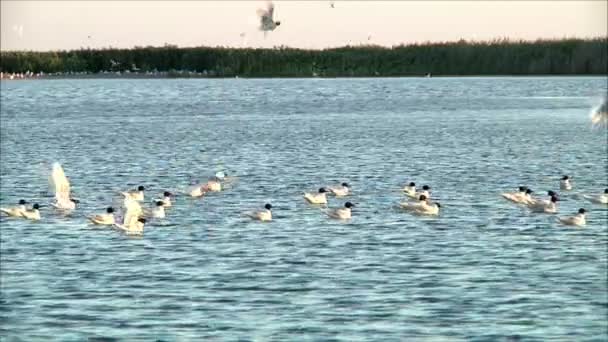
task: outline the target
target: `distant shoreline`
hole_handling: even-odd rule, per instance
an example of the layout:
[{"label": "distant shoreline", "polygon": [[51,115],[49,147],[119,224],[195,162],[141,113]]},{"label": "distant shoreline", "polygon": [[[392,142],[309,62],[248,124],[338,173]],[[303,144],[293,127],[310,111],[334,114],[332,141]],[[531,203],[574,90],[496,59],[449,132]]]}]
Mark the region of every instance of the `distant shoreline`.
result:
[{"label": "distant shoreline", "polygon": [[131,49],[86,49],[66,51],[39,52],[31,51],[0,51],[0,71],[7,75],[23,75],[27,78],[35,77],[46,78],[220,78],[302,78],[407,77],[424,77],[428,74],[445,77],[484,76],[532,76],[601,75],[608,74],[608,38],[524,41],[497,40],[485,42],[472,42],[464,41],[406,45],[387,48],[373,45],[353,46],[320,50],[310,50],[281,47],[270,49],[208,47],[182,48],[168,45],[161,47],[138,47]]}]

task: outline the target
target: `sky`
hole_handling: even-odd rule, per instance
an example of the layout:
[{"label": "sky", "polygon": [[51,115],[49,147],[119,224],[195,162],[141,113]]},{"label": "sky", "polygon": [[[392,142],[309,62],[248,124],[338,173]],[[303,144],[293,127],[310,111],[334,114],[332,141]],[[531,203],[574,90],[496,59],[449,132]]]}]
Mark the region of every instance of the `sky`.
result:
[{"label": "sky", "polygon": [[266,1],[42,1],[0,0],[0,50],[34,50],[39,51],[107,47],[160,46],[166,44],[182,46],[198,46],[269,47],[282,45],[303,48],[320,48],[361,44],[394,45],[428,41],[485,40],[502,37],[531,40],[539,38],[588,37],[607,37],[608,0],[584,1],[339,1],[333,1],[334,9],[330,5],[331,1],[275,1],[275,19],[281,21],[281,25],[265,37],[258,29],[257,9],[266,7]]}]

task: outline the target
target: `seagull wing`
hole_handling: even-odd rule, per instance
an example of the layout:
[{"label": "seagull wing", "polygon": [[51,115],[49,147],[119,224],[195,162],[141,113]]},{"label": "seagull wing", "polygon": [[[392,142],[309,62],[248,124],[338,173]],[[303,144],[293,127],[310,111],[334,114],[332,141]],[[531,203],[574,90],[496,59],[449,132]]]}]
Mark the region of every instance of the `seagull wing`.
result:
[{"label": "seagull wing", "polygon": [[53,169],[51,175],[50,184],[54,187],[55,197],[57,202],[61,202],[66,203],[70,201],[70,185],[62,167],[59,163],[53,163]]},{"label": "seagull wing", "polygon": [[126,227],[131,227],[137,222],[139,218],[143,213],[142,207],[138,202],[134,200],[126,199],[124,203],[126,210],[124,217],[123,225]]}]

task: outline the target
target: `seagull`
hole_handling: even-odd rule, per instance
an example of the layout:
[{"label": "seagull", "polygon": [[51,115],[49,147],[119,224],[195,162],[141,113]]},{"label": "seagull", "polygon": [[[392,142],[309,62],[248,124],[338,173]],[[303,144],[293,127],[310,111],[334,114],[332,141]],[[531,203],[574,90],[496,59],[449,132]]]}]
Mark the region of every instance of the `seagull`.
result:
[{"label": "seagull", "polygon": [[245,215],[255,220],[264,221],[271,221],[272,219],[272,211],[271,213],[272,205],[268,203],[264,205],[264,210],[258,211],[251,213],[246,213]]},{"label": "seagull", "polygon": [[561,217],[557,220],[561,223],[565,225],[582,226],[586,225],[586,211],[584,208],[580,208],[575,216],[565,217]]},{"label": "seagull", "polygon": [[560,189],[563,190],[572,190],[572,185],[570,179],[571,178],[567,175],[564,175],[560,181]]},{"label": "seagull", "polygon": [[40,220],[40,214],[39,209],[40,207],[38,203],[34,203],[31,210],[26,210],[21,213],[21,216],[27,219],[32,220]]},{"label": "seagull", "polygon": [[330,3],[330,7],[333,8],[335,8],[335,4],[334,1],[331,1]]},{"label": "seagull", "polygon": [[355,205],[350,202],[346,202],[343,208],[339,208],[333,209],[327,212],[327,215],[332,218],[339,219],[350,219],[352,216],[352,209]]},{"label": "seagull", "polygon": [[0,212],[4,213],[9,216],[14,217],[21,217],[23,212],[27,210],[25,206],[27,203],[25,200],[21,199],[16,207],[2,208],[0,208]]},{"label": "seagull", "polygon": [[114,210],[112,207],[108,207],[105,214],[99,214],[89,217],[89,219],[93,224],[100,225],[112,225],[115,223],[114,216]]},{"label": "seagull", "polygon": [[593,109],[591,113],[591,121],[594,127],[608,127],[608,97],[605,96],[602,100],[601,104]]},{"label": "seagull", "polygon": [[260,18],[260,25],[259,29],[265,33],[265,36],[268,31],[272,31],[276,29],[276,27],[280,25],[280,21],[274,21],[273,17],[274,9],[274,5],[272,2],[268,2],[267,8],[266,10],[262,9],[258,9],[257,13]]},{"label": "seagull", "polygon": [[142,217],[143,211],[138,201],[129,198],[125,198],[124,205],[126,209],[123,220],[123,224],[114,224],[115,227],[124,231],[128,234],[132,234],[139,235],[143,234],[143,230],[146,220]]},{"label": "seagull", "polygon": [[340,187],[328,187],[329,191],[335,195],[337,197],[343,197],[348,195],[350,191],[350,188],[348,184],[349,183],[343,182]]},{"label": "seagull", "polygon": [[305,200],[312,204],[327,204],[327,199],[326,195],[328,191],[324,188],[320,188],[316,194],[314,193],[304,193],[304,196]]},{"label": "seagull", "polygon": [[133,190],[126,192],[121,192],[121,194],[126,198],[124,199],[129,199],[137,201],[143,201],[144,199],[144,193],[145,187],[143,186],[138,186],[137,190]]},{"label": "seagull", "polygon": [[54,191],[55,199],[55,203],[52,204],[55,208],[65,210],[71,210],[75,209],[77,201],[70,197],[70,185],[62,167],[60,163],[54,162],[52,172],[49,180],[51,187]]}]

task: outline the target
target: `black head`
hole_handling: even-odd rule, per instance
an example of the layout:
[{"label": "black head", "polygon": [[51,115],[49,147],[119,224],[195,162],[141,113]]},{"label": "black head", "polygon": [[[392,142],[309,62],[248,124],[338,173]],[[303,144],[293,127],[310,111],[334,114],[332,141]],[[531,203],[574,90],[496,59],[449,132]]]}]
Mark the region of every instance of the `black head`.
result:
[{"label": "black head", "polygon": [[144,191],[145,189],[145,187],[144,186],[140,186],[136,189],[139,191]]},{"label": "black head", "polygon": [[350,208],[355,207],[353,206],[355,205],[350,202],[346,202],[344,206],[347,208]]},{"label": "black head", "polygon": [[24,205],[28,203],[24,200],[22,199],[20,200],[19,200],[18,204],[20,205]]},{"label": "black head", "polygon": [[163,194],[164,197],[169,197],[173,195],[169,192],[167,191],[166,190]]},{"label": "black head", "polygon": [[271,210],[272,206],[272,205],[268,203],[266,204],[265,204],[264,208],[268,210]]},{"label": "black head", "polygon": [[414,182],[410,182],[409,185],[410,187],[414,187],[416,184]]},{"label": "black head", "polygon": [[345,182],[341,184],[343,187],[349,187],[348,183]]},{"label": "black head", "polygon": [[38,203],[34,203],[32,208],[37,210],[37,209],[41,208],[40,207]]},{"label": "black head", "polygon": [[419,198],[420,201],[426,201],[427,199],[428,198],[424,195],[420,195]]},{"label": "black head", "polygon": [[107,213],[110,214],[114,212],[114,209],[112,207],[108,207],[106,210]]},{"label": "black head", "polygon": [[280,21],[276,21],[275,24],[276,26],[280,26],[281,22]]},{"label": "black head", "polygon": [[557,195],[554,191],[550,190],[546,193],[550,196],[555,196]]},{"label": "black head", "polygon": [[328,191],[324,188],[321,188],[317,191],[320,193],[325,193]]},{"label": "black head", "polygon": [[551,198],[551,202],[555,203],[560,200],[558,198],[557,196],[552,196]]},{"label": "black head", "polygon": [[586,212],[587,211],[583,208],[580,208],[578,211],[579,214],[585,214]]},{"label": "black head", "polygon": [[520,186],[519,189],[520,192],[524,192],[528,189],[524,186]]},{"label": "black head", "polygon": [[608,189],[607,187],[604,191],[605,194],[608,194]]},{"label": "black head", "polygon": [[526,192],[525,190],[526,194],[530,194],[533,193],[533,190],[532,190],[528,188],[527,190],[526,188]]},{"label": "black head", "polygon": [[162,201],[157,201],[155,202],[156,206],[157,206],[159,207],[164,205],[164,202]]},{"label": "black head", "polygon": [[138,222],[144,223],[145,224],[146,223],[146,219],[144,218],[140,218],[139,217]]},{"label": "black head", "polygon": [[568,175],[564,175],[562,178],[562,180],[568,180],[569,178],[569,176]]},{"label": "black head", "polygon": [[441,206],[439,202],[435,202],[435,203],[439,209]]},{"label": "black head", "polygon": [[425,184],[422,188],[423,190],[427,190],[427,191],[431,189],[430,186],[426,185]]},{"label": "black head", "polygon": [[80,201],[75,199],[72,199],[71,197],[70,201],[76,204],[80,203]]}]

